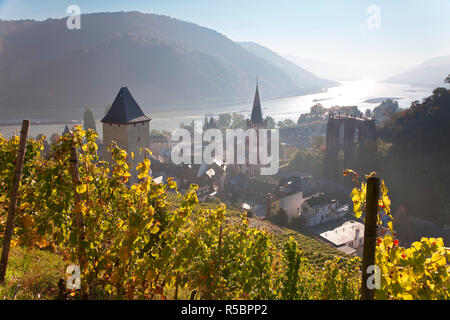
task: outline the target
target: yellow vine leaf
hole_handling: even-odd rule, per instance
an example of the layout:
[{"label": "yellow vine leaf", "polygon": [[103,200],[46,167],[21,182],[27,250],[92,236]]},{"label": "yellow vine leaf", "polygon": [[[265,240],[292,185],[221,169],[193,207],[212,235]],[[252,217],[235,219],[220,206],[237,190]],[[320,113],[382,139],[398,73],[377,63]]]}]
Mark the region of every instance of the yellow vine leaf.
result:
[{"label": "yellow vine leaf", "polygon": [[87,186],[84,184],[80,184],[76,187],[77,193],[82,194],[86,192],[87,190]]}]

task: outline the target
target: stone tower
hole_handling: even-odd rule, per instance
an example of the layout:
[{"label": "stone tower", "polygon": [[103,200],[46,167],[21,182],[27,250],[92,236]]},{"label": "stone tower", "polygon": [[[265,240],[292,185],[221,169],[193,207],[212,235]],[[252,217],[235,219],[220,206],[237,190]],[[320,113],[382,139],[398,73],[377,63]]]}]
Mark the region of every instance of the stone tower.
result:
[{"label": "stone tower", "polygon": [[340,180],[342,170],[347,169],[352,169],[357,170],[361,169],[365,171],[371,168],[363,168],[361,164],[368,165],[374,158],[374,152],[376,152],[376,131],[375,120],[371,118],[364,118],[355,116],[339,115],[330,114],[327,125],[325,164],[325,171],[327,178],[331,179],[335,181]]},{"label": "stone tower", "polygon": [[[101,121],[103,125],[103,143],[104,147],[103,154],[103,160],[111,162],[111,153],[107,151],[108,147],[114,140],[119,147],[128,153],[128,161],[132,166],[130,181],[131,184],[137,182],[137,175],[135,169],[137,164],[143,161],[146,154],[145,151],[149,144],[149,130],[150,118],[145,115],[130,93],[127,87],[122,87],[118,93],[113,103],[105,116]],[[133,160],[131,156],[132,152],[135,155]]]}]

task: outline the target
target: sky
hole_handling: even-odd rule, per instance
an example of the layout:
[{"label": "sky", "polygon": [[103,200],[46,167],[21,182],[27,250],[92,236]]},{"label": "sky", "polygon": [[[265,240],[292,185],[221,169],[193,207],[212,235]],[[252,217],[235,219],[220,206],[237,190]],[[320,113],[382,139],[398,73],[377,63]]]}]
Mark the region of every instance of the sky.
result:
[{"label": "sky", "polygon": [[166,15],[213,29],[236,41],[253,41],[270,48],[280,54],[347,65],[387,69],[385,70],[414,66],[428,59],[450,54],[450,0],[310,0],[116,0],[0,0],[0,19],[4,20],[57,18],[67,16],[66,10],[69,5],[78,5],[83,13],[125,11],[137,11]]}]

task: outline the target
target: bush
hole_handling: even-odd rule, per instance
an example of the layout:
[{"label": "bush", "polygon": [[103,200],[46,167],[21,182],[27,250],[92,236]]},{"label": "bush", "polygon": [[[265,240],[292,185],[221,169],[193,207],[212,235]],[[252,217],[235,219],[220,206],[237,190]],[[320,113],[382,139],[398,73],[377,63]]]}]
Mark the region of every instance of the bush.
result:
[{"label": "bush", "polygon": [[288,216],[286,211],[282,208],[280,208],[277,213],[273,216],[272,215],[271,221],[276,224],[280,226],[288,226]]}]

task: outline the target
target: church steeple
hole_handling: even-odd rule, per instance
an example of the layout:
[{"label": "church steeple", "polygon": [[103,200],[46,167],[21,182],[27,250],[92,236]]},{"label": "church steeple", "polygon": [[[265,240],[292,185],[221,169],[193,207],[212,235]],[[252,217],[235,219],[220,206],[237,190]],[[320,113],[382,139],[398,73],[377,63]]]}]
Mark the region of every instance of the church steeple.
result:
[{"label": "church steeple", "polygon": [[70,133],[70,130],[67,124],[66,124],[63,132],[62,135],[63,136],[68,133]]},{"label": "church steeple", "polygon": [[[256,88],[253,105],[250,119],[246,119],[246,128],[256,130],[257,134],[257,142],[256,146],[257,150],[257,154],[259,154],[259,137],[260,129],[264,130],[267,129],[267,118],[265,121],[263,118],[259,94],[259,89],[258,80],[257,78]],[[251,176],[259,175],[261,164],[258,159],[258,164],[252,164],[248,163],[248,153],[246,156],[246,164],[238,166],[238,172]],[[249,141],[250,140],[246,140],[246,145],[245,150],[250,150]]]},{"label": "church steeple", "polygon": [[215,122],[213,117],[211,115],[209,123],[209,128],[213,128],[216,129],[217,127],[217,126]]},{"label": "church steeple", "polygon": [[251,115],[250,122],[253,124],[259,123],[263,123],[264,122],[262,114],[260,100],[259,96],[258,81],[256,85],[256,90],[254,98],[253,106]]},{"label": "church steeple", "polygon": [[205,115],[205,119],[203,127],[203,131],[213,128],[213,129],[217,129],[217,125],[212,115],[210,115],[210,119],[208,122],[207,115]]}]

